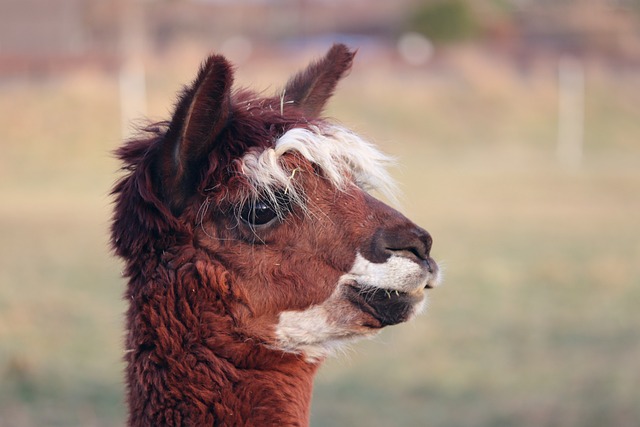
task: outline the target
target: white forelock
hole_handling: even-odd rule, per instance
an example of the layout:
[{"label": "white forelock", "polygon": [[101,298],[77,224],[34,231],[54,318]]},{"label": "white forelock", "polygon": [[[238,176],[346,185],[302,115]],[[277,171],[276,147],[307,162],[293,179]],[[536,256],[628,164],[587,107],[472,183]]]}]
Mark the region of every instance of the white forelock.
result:
[{"label": "white forelock", "polygon": [[296,183],[295,176],[298,171],[287,169],[281,159],[285,153],[296,153],[320,167],[327,179],[339,190],[344,190],[351,181],[365,190],[377,190],[390,200],[396,202],[396,185],[386,169],[388,165],[392,164],[393,160],[356,134],[342,127],[335,125],[324,124],[305,129],[295,128],[288,131],[277,140],[274,147],[261,151],[251,150],[242,158],[242,172],[249,180],[254,197],[260,195],[276,199],[275,191],[285,191],[294,202],[304,204],[304,195]]}]

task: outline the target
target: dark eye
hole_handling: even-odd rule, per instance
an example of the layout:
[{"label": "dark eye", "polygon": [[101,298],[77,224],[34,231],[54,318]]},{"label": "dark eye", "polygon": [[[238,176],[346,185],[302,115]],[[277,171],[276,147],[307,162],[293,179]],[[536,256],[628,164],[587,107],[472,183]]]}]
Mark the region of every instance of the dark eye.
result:
[{"label": "dark eye", "polygon": [[276,210],[268,203],[258,199],[257,201],[248,203],[243,209],[241,213],[241,219],[248,224],[256,226],[267,224],[277,217]]}]

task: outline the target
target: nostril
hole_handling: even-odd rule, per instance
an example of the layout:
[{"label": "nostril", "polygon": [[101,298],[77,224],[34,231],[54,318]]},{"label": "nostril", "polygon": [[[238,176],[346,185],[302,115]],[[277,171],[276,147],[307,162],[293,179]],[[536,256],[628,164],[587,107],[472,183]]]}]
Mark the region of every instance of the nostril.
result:
[{"label": "nostril", "polygon": [[391,255],[395,255],[400,256],[407,258],[412,258],[418,261],[425,259],[421,253],[417,248],[388,248],[390,247],[384,249]]},{"label": "nostril", "polygon": [[424,259],[424,257],[423,253],[416,248],[410,248],[407,250],[415,256],[415,257],[419,258]]},{"label": "nostril", "polygon": [[383,229],[379,229],[374,235],[368,250],[363,251],[363,255],[372,262],[377,263],[384,262],[391,256],[399,256],[411,259],[417,262],[428,260],[432,243],[432,239],[428,232],[412,224]]},{"label": "nostril", "polygon": [[[428,260],[432,243],[432,239],[428,232],[418,228],[416,228],[404,233],[400,232],[391,238],[388,237],[388,241],[385,249],[389,254],[393,254],[409,258],[413,258],[417,260]],[[388,244],[392,242],[394,244]]]}]

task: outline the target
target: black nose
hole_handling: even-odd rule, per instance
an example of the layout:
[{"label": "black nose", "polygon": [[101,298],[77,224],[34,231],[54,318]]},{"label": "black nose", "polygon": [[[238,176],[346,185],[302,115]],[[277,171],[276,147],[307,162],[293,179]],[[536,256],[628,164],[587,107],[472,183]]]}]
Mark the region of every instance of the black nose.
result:
[{"label": "black nose", "polygon": [[419,227],[412,225],[413,226],[396,227],[380,230],[375,234],[371,243],[371,249],[370,254],[365,255],[370,261],[379,263],[387,260],[392,255],[402,256],[419,262],[428,260],[432,244],[432,239],[429,233],[425,230]]}]

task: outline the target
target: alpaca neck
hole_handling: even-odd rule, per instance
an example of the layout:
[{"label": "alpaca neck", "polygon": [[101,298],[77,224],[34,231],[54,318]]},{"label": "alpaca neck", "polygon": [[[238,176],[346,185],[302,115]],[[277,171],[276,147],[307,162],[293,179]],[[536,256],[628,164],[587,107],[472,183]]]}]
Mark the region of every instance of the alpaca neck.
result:
[{"label": "alpaca neck", "polygon": [[[235,368],[239,378],[238,382],[232,385],[234,392],[228,407],[235,407],[242,415],[241,419],[249,425],[264,426],[272,425],[277,426],[308,426],[314,374],[315,375],[319,364],[309,364],[299,357],[292,355],[284,355],[279,352],[272,352],[272,358],[266,366],[263,359],[259,365],[252,368],[241,366]],[[235,415],[224,413],[229,420],[236,420]]]},{"label": "alpaca neck", "polygon": [[202,313],[198,316],[155,315],[147,317],[147,311],[157,311],[148,303],[134,304],[129,309],[129,333],[127,343],[127,377],[129,396],[129,426],[158,425],[187,425],[210,426],[214,425],[281,426],[306,426],[309,422],[309,412],[314,376],[320,363],[309,363],[301,356],[268,349],[264,346],[231,334],[232,323],[229,317]]}]

